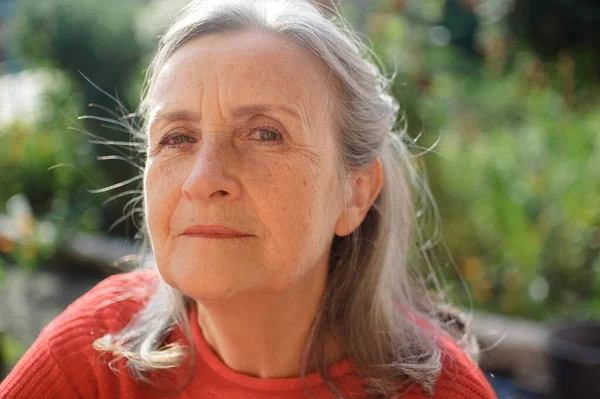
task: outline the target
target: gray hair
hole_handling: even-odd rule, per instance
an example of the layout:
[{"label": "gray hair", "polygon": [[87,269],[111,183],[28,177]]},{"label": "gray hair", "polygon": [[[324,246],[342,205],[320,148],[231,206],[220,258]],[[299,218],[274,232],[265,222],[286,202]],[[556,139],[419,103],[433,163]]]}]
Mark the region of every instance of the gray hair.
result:
[{"label": "gray hair", "polygon": [[[172,54],[185,43],[205,35],[256,30],[268,33],[300,45],[324,63],[333,78],[331,82],[337,98],[335,111],[340,133],[337,145],[341,177],[353,169],[364,168],[379,156],[383,164],[384,178],[382,190],[360,226],[348,236],[335,236],[332,244],[327,285],[322,300],[306,342],[301,377],[309,370],[317,370],[337,397],[343,397],[329,376],[325,359],[325,346],[328,337],[337,336],[342,349],[364,381],[370,397],[393,397],[409,384],[417,382],[427,391],[432,392],[441,367],[442,349],[435,342],[436,338],[422,328],[412,315],[436,327],[444,328],[475,357],[478,350],[464,328],[466,321],[448,311],[441,318],[439,302],[428,292],[442,291],[426,251],[421,244],[425,242],[416,211],[426,198],[432,200],[426,181],[409,149],[411,142],[403,123],[398,123],[399,105],[389,93],[391,80],[385,77],[367,48],[334,8],[329,18],[320,8],[305,0],[195,0],[180,11],[173,23],[161,39],[159,48],[149,68],[141,109],[147,111],[146,101],[159,71]],[[125,358],[130,371],[142,380],[146,371],[179,367],[188,356],[195,357],[187,312],[191,299],[160,279],[157,290],[134,320],[118,334],[101,337],[93,343],[97,350],[112,352],[118,358]],[[189,339],[189,349],[177,343],[166,348],[158,346],[168,331],[178,325]],[[428,266],[426,280],[420,262]],[[157,267],[148,261],[143,267]]]}]

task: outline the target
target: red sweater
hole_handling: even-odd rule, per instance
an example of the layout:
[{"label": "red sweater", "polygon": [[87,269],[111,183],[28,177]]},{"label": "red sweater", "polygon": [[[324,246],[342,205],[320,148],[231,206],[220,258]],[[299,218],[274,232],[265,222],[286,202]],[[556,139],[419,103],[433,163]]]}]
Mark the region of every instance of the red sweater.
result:
[{"label": "red sweater", "polygon": [[[28,399],[49,398],[87,398],[125,399],[144,398],[151,399],[163,397],[180,398],[242,399],[306,398],[299,378],[261,379],[245,375],[232,370],[216,356],[206,341],[197,323],[192,322],[192,330],[197,356],[195,372],[188,385],[182,384],[190,374],[177,371],[170,374],[152,374],[153,381],[169,381],[164,386],[186,386],[183,390],[170,396],[159,388],[152,388],[130,377],[122,360],[115,362],[113,372],[107,363],[111,356],[97,352],[91,345],[94,340],[108,332],[116,332],[125,326],[135,312],[139,310],[147,297],[130,298],[125,300],[118,300],[118,292],[130,291],[142,285],[156,284],[157,276],[155,272],[134,272],[109,277],[73,303],[60,315],[44,328],[38,338],[8,376],[0,385],[0,398]],[[445,347],[443,358],[443,368],[436,384],[435,398],[454,399],[481,399],[496,398],[490,386],[476,365],[448,338],[442,338],[442,343]],[[349,398],[361,397],[361,384],[348,359],[330,367],[330,374],[336,384]],[[323,381],[316,372],[307,376],[306,380],[315,398],[332,398]],[[428,398],[420,393],[417,387],[400,397],[404,399]],[[168,341],[185,340],[182,332],[177,327],[169,334]],[[190,312],[190,320],[196,320],[196,307],[192,306]]]}]

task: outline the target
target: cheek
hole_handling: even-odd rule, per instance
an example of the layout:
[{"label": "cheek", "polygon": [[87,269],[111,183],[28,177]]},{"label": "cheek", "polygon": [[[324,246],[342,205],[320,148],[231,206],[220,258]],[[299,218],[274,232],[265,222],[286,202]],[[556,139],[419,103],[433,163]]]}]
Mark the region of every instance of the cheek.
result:
[{"label": "cheek", "polygon": [[267,175],[260,177],[261,183],[252,184],[255,188],[256,208],[274,242],[273,250],[286,254],[300,256],[302,252],[319,251],[334,234],[334,223],[331,218],[336,212],[336,206],[333,195],[336,191],[337,180],[333,178],[334,174],[330,165],[323,162],[316,164],[298,161],[274,164]]},{"label": "cheek", "polygon": [[153,242],[163,242],[169,232],[169,223],[179,199],[181,183],[172,172],[170,168],[158,163],[147,164],[144,179],[145,211],[150,237]]},{"label": "cheek", "polygon": [[256,193],[257,202],[261,202],[258,211],[262,210],[272,218],[281,218],[279,226],[293,227],[292,220],[304,217],[309,217],[312,211],[318,195],[319,187],[318,176],[303,163],[286,160],[281,162],[275,162],[261,169],[262,173],[253,175],[251,185]]}]

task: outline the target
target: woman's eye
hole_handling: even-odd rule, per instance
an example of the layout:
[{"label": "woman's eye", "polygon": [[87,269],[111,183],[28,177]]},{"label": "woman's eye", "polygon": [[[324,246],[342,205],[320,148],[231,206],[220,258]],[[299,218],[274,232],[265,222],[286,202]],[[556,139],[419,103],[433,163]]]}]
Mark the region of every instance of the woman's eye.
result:
[{"label": "woman's eye", "polygon": [[162,147],[166,147],[177,148],[188,143],[194,142],[195,140],[194,138],[187,135],[181,134],[172,134],[164,137],[158,144]]},{"label": "woman's eye", "polygon": [[257,141],[261,144],[279,144],[283,142],[282,135],[277,131],[272,128],[260,127],[252,129]]},{"label": "woman's eye", "polygon": [[[282,134],[273,128],[269,127],[258,127],[251,130],[253,136],[254,136],[252,140],[261,145],[281,144],[283,141]],[[196,138],[190,136],[185,134],[177,133],[168,134],[160,140],[159,147],[178,148],[188,144],[196,142]]]}]

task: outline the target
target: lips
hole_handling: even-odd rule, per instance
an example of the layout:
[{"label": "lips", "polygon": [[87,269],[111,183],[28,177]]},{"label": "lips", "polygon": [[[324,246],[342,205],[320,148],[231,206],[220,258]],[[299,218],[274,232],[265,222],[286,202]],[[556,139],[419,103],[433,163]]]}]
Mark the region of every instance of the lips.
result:
[{"label": "lips", "polygon": [[192,237],[219,238],[228,238],[241,237],[250,236],[247,234],[227,227],[216,225],[196,225],[185,229],[182,235]]}]

